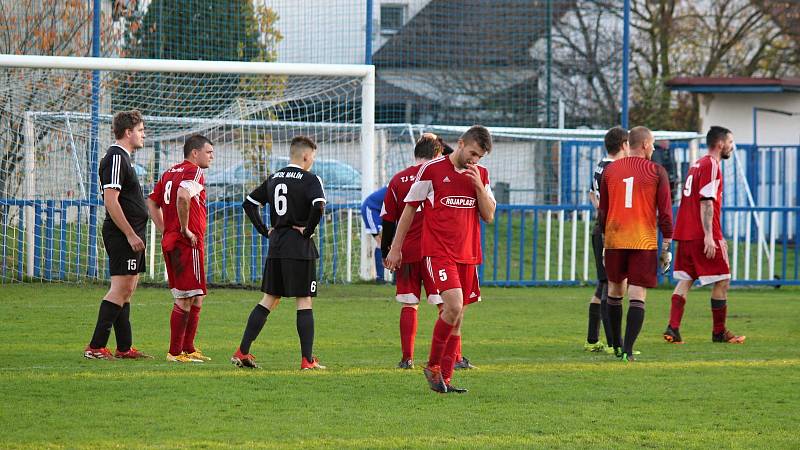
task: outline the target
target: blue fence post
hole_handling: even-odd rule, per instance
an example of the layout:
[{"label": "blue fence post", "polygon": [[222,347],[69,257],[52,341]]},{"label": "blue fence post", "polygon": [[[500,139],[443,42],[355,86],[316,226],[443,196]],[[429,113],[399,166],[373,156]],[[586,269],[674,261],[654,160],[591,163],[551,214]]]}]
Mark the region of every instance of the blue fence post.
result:
[{"label": "blue fence post", "polygon": [[525,251],[524,243],[525,241],[526,211],[521,209],[520,214],[521,218],[520,223],[520,232],[519,234],[520,238],[519,251],[519,279],[520,281],[524,280]]},{"label": "blue fence post", "polygon": [[534,208],[533,212],[534,216],[533,223],[532,255],[532,266],[531,279],[536,280],[537,270],[538,244],[538,235],[539,217],[538,210]]},{"label": "blue fence post", "polygon": [[42,252],[41,243],[43,234],[42,211],[42,207],[40,203],[36,201],[34,209],[35,218],[34,219],[35,224],[34,227],[34,277],[40,278],[42,274],[41,271],[41,256]]},{"label": "blue fence post", "polygon": [[25,244],[22,231],[25,223],[25,204],[20,204],[18,211],[19,211],[17,231],[17,247],[18,251],[17,258],[17,275],[19,280],[23,279],[24,268],[23,263],[26,254],[24,246]]},{"label": "blue fence post", "polygon": [[507,210],[507,218],[506,237],[507,241],[506,248],[506,285],[510,284],[511,263],[512,237],[512,230],[513,210],[509,207]]},{"label": "blue fence post", "polygon": [[[333,222],[333,234],[332,239],[333,247],[332,270],[332,279],[335,284],[336,280],[337,269],[338,255],[338,222],[339,222],[338,218],[339,208],[336,208],[332,213],[331,217]],[[378,276],[377,272],[375,276]],[[384,277],[378,277],[382,279]]]},{"label": "blue fence post", "polygon": [[[486,226],[484,221],[480,220],[480,230],[481,248],[484,249],[486,248],[485,242]],[[479,280],[484,281],[484,274],[486,262],[486,257],[484,252],[482,260],[478,270],[479,272]]]},{"label": "blue fence post", "polygon": [[572,144],[568,145],[562,145],[560,153],[561,160],[560,175],[560,203],[563,204],[568,202],[570,189],[572,185],[572,174],[571,165],[573,164],[572,157]]},{"label": "blue fence post", "polygon": [[[89,181],[89,198],[95,197],[99,193],[98,165],[99,147],[98,140],[100,75],[99,71],[95,70],[92,73],[91,96],[91,123],[90,132],[89,171],[88,177]],[[97,207],[90,206],[89,220],[88,259],[88,274],[91,279],[97,275],[97,263],[96,259],[97,253]],[[101,0],[94,0],[93,7],[92,57],[100,57],[100,36]]]},{"label": "blue fence post", "polygon": [[66,278],[67,260],[67,245],[68,247],[67,238],[67,208],[63,199],[60,203],[59,213],[60,215],[60,231],[59,262],[60,260],[59,269],[59,279],[63,280]]},{"label": "blue fence post", "polygon": [[206,241],[206,253],[208,262],[207,265],[208,269],[206,272],[206,279],[207,283],[213,283],[215,266],[211,256],[215,254],[213,241],[214,227],[214,217],[216,213],[216,207],[214,202],[208,203],[207,218]]},{"label": "blue fence post", "polygon": [[243,280],[242,266],[244,257],[243,226],[243,210],[237,207],[234,211],[235,237],[235,243],[236,247],[235,258],[236,267],[235,272],[235,281],[237,284],[241,284]]},{"label": "blue fence post", "polygon": [[226,201],[222,208],[222,220],[223,218],[221,229],[222,227],[222,255],[221,262],[222,262],[220,278],[223,281],[228,281],[227,276],[227,240],[228,232],[227,234],[228,225],[227,227],[228,217],[228,205]]}]

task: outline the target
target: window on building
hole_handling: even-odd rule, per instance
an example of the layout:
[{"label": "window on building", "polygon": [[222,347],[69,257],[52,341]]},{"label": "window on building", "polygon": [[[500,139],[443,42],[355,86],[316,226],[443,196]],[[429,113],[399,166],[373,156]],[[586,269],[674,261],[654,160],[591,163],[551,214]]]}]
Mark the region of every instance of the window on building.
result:
[{"label": "window on building", "polygon": [[406,6],[401,4],[381,4],[380,14],[381,34],[395,34],[401,29],[404,24]]}]

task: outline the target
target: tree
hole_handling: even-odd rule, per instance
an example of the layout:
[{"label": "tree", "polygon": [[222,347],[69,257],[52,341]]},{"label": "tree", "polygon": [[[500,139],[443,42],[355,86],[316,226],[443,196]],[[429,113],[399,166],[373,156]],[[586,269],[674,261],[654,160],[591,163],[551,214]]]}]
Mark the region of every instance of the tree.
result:
[{"label": "tree", "polygon": [[[152,0],[144,13],[139,12],[132,17],[128,27],[123,56],[151,59],[230,61],[271,61],[275,59],[275,45],[282,38],[274,26],[278,16],[266,7],[254,8],[252,0]],[[139,109],[144,115],[172,116],[213,117],[230,107],[242,93],[242,77],[237,74],[190,74],[126,73],[119,80],[113,110]]]},{"label": "tree", "polygon": [[[0,74],[0,132],[0,198],[13,198],[19,195],[24,173],[18,168],[24,158],[25,139],[23,129],[25,112],[34,110],[41,111],[88,110],[88,98],[91,91],[91,82],[83,71],[63,71],[4,69]],[[6,1],[0,0],[0,53],[24,55],[91,56],[92,16],[91,3],[83,0],[72,0],[53,2],[44,2],[36,0],[24,0]],[[117,37],[114,33],[109,13],[101,18],[101,47],[110,48]],[[37,150],[37,158],[41,159],[48,156],[41,150]],[[5,220],[0,211],[0,222]]]}]

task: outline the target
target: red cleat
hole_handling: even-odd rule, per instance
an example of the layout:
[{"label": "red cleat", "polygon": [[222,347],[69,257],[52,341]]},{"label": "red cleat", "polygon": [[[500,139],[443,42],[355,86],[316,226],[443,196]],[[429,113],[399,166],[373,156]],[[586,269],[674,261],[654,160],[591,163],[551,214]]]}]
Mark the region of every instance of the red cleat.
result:
[{"label": "red cleat", "polygon": [[252,369],[261,368],[256,364],[254,355],[250,354],[242,354],[238,347],[236,351],[231,358],[231,363],[241,368],[250,368]]},{"label": "red cleat", "polygon": [[104,347],[96,349],[87,346],[84,352],[84,357],[88,359],[93,359],[114,360],[115,358],[108,349]]},{"label": "red cleat", "polygon": [[303,357],[301,361],[301,370],[323,370],[327,367],[320,364],[317,357],[313,356],[311,362],[304,357]]},{"label": "red cleat", "polygon": [[134,347],[131,347],[128,351],[122,352],[117,349],[114,354],[115,358],[124,359],[152,359],[153,357],[144,353],[140,351]]}]

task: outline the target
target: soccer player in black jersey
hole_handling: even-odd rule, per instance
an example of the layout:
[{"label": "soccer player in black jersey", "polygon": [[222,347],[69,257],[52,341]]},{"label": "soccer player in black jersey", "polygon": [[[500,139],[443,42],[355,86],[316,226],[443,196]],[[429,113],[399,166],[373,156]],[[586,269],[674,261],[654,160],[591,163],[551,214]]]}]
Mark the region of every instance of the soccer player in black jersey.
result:
[{"label": "soccer player in black jersey", "polygon": [[[230,361],[239,367],[258,368],[255,358],[250,352],[251,345],[263,328],[269,314],[277,308],[281,297],[296,297],[297,316],[296,323],[302,354],[301,369],[324,369],[312,352],[314,337],[314,322],[312,310],[312,298],[317,295],[316,264],[319,255],[312,236],[322,216],[326,202],[322,181],[315,175],[309,172],[315,160],[317,145],[311,138],[299,136],[292,138],[290,146],[290,162],[288,166],[272,174],[257,188],[249,194],[243,205],[246,214],[259,233],[269,238],[269,251],[264,270],[261,290],[265,295],[251,312],[239,347]],[[270,220],[273,226],[268,228],[259,214],[259,209],[266,204],[270,204]]]},{"label": "soccer player in black jersey", "polygon": [[[607,306],[608,290],[608,282],[603,261],[603,236],[596,219],[592,233],[592,244],[598,281],[594,295],[590,300],[587,339],[583,349],[592,352],[600,352],[613,353],[613,345]],[[592,187],[588,195],[596,211],[599,205],[599,189],[604,171],[607,166],[616,160],[627,156],[628,150],[628,132],[620,127],[613,127],[606,134],[604,140],[607,156],[599,161],[593,176]],[[606,346],[599,339],[599,328],[602,321],[606,339]]]},{"label": "soccer player in black jersey", "polygon": [[[113,131],[117,142],[109,147],[99,166],[99,174],[106,214],[102,229],[103,241],[109,260],[111,287],[101,303],[95,328],[91,341],[84,351],[84,357],[91,359],[112,359],[116,358],[137,359],[151,357],[132,347],[132,333],[130,321],[130,300],[139,280],[139,274],[145,270],[145,236],[148,213],[140,184],[130,159],[133,152],[143,147],[145,135],[143,118],[137,110],[117,113],[113,119]],[[113,326],[115,332],[117,349],[113,356],[106,347]]]}]

